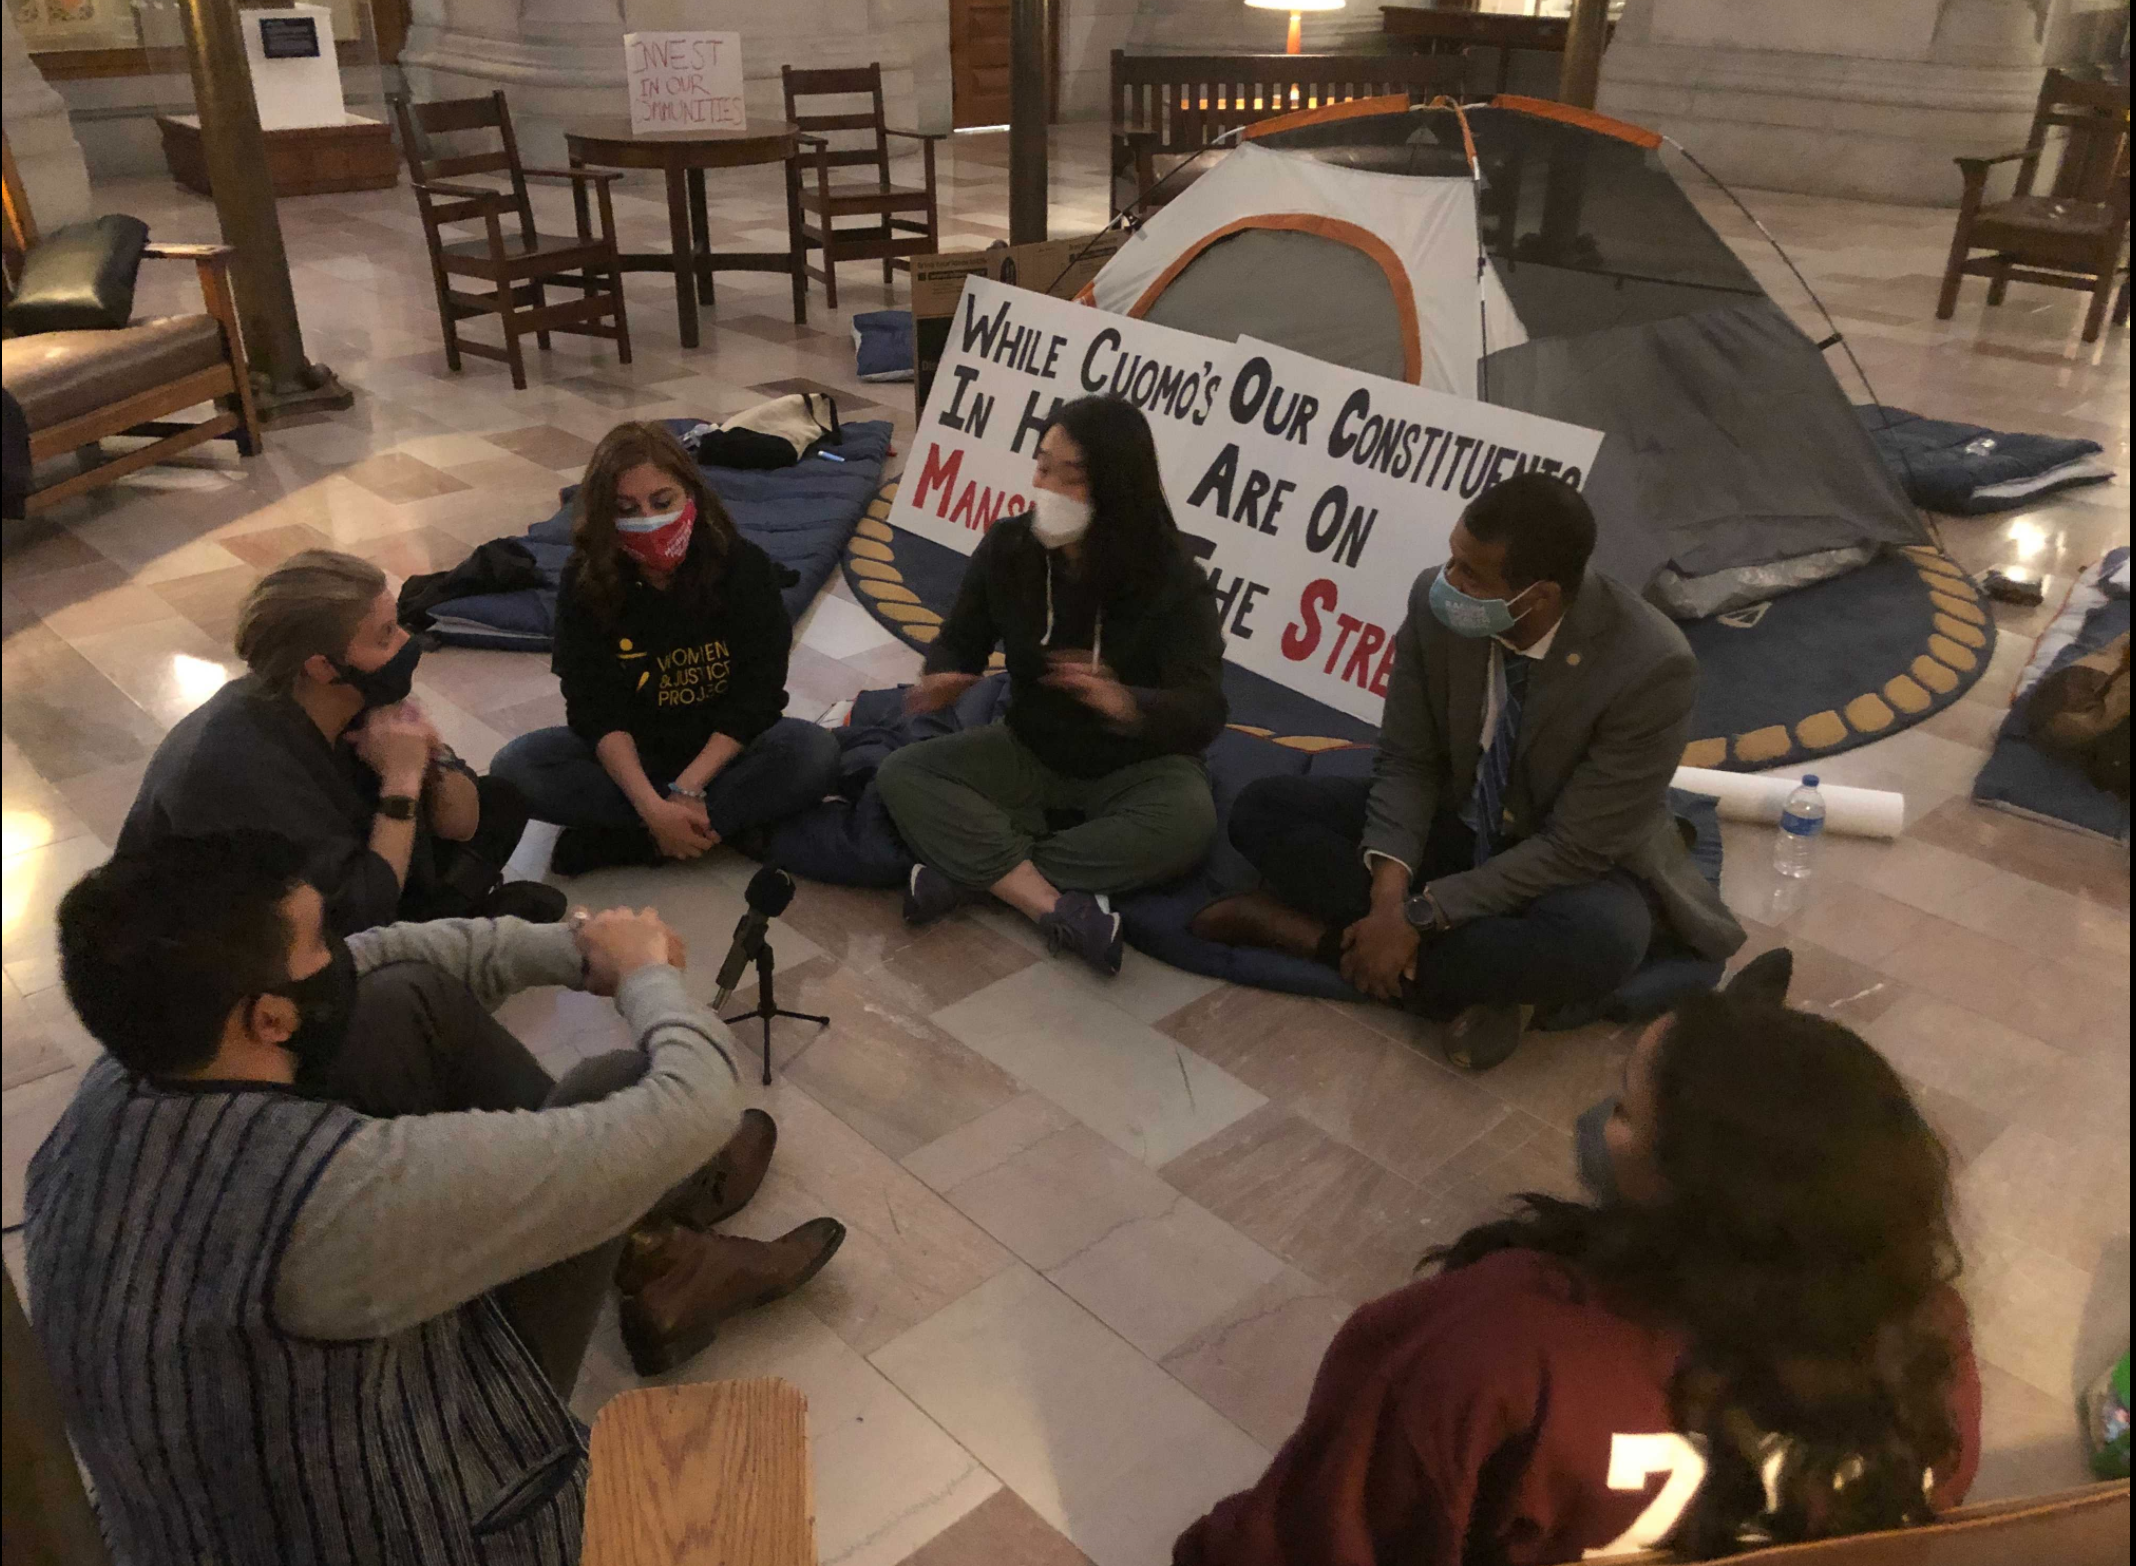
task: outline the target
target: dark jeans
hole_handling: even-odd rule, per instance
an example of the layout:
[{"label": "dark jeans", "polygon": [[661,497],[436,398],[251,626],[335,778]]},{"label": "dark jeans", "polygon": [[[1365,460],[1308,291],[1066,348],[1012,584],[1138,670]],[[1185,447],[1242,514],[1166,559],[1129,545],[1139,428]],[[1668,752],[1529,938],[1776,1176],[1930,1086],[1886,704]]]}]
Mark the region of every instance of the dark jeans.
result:
[{"label": "dark jeans", "polygon": [[[1652,914],[1642,889],[1619,869],[1596,881],[1545,893],[1517,913],[1474,919],[1426,941],[1405,1004],[1428,1017],[1448,1017],[1470,1004],[1519,1002],[1544,1010],[1598,998],[1612,992],[1643,961],[1652,936]],[[1338,931],[1369,913],[1372,875],[1360,852],[1370,788],[1369,780],[1274,777],[1255,782],[1242,791],[1230,812],[1230,841],[1261,873],[1275,896]],[[1471,867],[1474,835],[1453,814],[1443,814],[1434,821],[1421,864],[1414,867],[1418,884]]]},{"label": "dark jeans", "polygon": [[[300,1076],[299,1087],[376,1117],[483,1110],[535,1110],[596,1101],[637,1082],[648,1067],[642,1050],[615,1051],[582,1061],[555,1081],[524,1045],[486,1011],[463,982],[423,962],[398,962],[361,976],[348,1039],[333,1060]],[[620,1236],[500,1286],[496,1296],[563,1401],[569,1401],[602,1300],[613,1276],[624,1238]]]},{"label": "dark jeans", "polygon": [[[836,788],[840,749],[833,733],[803,720],[784,717],[757,737],[709,783],[704,793],[709,826],[725,841],[750,827],[767,825],[816,803]],[[632,827],[640,820],[634,807],[603,767],[592,746],[566,726],[533,731],[509,742],[495,757],[491,770],[523,792],[534,818],[567,826]],[[673,777],[648,769],[651,781],[662,786]]]},{"label": "dark jeans", "polygon": [[517,787],[495,775],[475,778],[479,804],[478,828],[471,838],[461,843],[425,832],[418,852],[427,855],[427,863],[413,864],[398,909],[399,919],[412,921],[474,916],[489,893],[499,884],[505,863],[513,854],[531,816],[525,797]]}]

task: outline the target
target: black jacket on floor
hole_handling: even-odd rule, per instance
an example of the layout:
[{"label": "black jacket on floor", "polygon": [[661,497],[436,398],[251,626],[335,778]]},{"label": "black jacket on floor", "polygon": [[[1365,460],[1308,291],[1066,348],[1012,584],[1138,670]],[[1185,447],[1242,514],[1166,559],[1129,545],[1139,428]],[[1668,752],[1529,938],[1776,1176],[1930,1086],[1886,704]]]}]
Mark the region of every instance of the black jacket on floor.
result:
[{"label": "black jacket on floor", "polygon": [[[1029,515],[999,522],[983,538],[968,564],[953,607],[926,659],[927,672],[983,672],[996,645],[1002,647],[1012,689],[1005,722],[1046,766],[1066,776],[1091,779],[1158,756],[1202,753],[1222,730],[1229,710],[1221,685],[1223,643],[1215,600],[1202,569],[1180,547],[1153,589],[1121,596],[1099,608],[1061,556],[1048,551],[1032,536]],[[1135,696],[1142,720],[1133,733],[1119,733],[1077,698],[1043,684],[1049,648],[1090,650],[1096,639],[1100,658]],[[1055,618],[1050,640],[1045,637],[1049,572]]]},{"label": "black jacket on floor", "polygon": [[575,556],[561,577],[551,666],[560,678],[569,727],[591,747],[611,732],[629,732],[650,778],[671,778],[699,754],[715,733],[725,733],[745,746],[783,716],[792,632],[781,594],[778,568],[758,545],[739,539],[727,564],[714,608],[699,611],[644,582],[630,562],[623,563],[625,585],[620,617],[613,626],[601,624],[577,592],[578,561]]}]

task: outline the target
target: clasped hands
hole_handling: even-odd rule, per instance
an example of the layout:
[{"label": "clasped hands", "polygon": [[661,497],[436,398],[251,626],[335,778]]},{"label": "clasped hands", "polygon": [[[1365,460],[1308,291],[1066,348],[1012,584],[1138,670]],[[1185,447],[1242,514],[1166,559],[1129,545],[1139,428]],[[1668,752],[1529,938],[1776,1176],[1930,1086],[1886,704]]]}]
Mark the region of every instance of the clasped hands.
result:
[{"label": "clasped hands", "polygon": [[[1128,733],[1140,725],[1141,711],[1133,695],[1109,667],[1095,661],[1087,650],[1055,649],[1047,653],[1049,668],[1040,683],[1070,695],[1101,716],[1115,730]],[[905,704],[907,713],[920,714],[936,712],[956,702],[981,676],[948,670],[924,675],[908,691]]]},{"label": "clasped hands", "polygon": [[358,758],[378,774],[383,782],[406,785],[412,778],[418,783],[443,746],[442,738],[418,701],[410,698],[391,705],[370,710],[350,735],[351,746]]},{"label": "clasped hands", "polygon": [[639,969],[664,963],[679,970],[686,966],[687,950],[682,938],[667,926],[653,907],[634,910],[621,907],[594,912],[579,906],[566,917],[585,964],[584,990],[598,996],[613,997],[623,981]]},{"label": "clasped hands", "polygon": [[1343,931],[1341,971],[1345,980],[1362,993],[1381,1001],[1400,1001],[1402,982],[1415,980],[1423,935],[1407,918],[1399,904],[1376,909]]}]

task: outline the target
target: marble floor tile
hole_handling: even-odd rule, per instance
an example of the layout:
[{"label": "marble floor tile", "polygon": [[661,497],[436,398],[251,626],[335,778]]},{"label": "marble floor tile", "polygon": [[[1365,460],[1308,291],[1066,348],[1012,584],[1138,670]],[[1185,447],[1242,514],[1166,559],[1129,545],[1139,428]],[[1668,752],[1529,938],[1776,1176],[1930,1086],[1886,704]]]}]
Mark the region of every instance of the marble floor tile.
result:
[{"label": "marble floor tile", "polygon": [[1161,1363],[1174,1376],[1271,1451],[1286,1440],[1302,1419],[1320,1362],[1352,1306],[1296,1270],[1287,1267],[1167,1355]]},{"label": "marble floor tile", "polygon": [[[908,988],[917,1003],[932,1012],[961,1001],[994,982],[1024,970],[1039,960],[1038,954],[995,933],[991,928],[972,920],[953,916],[913,935],[912,939],[886,952],[880,960],[880,972]],[[875,893],[877,904],[889,908],[891,901]]]},{"label": "marble floor tile", "polygon": [[2128,912],[2129,882],[2126,860],[2102,851],[2096,840],[2065,829],[1972,805],[1969,801],[1954,801],[1928,814],[1910,831],[1911,838],[1967,855],[2060,890]]},{"label": "marble floor tile", "polygon": [[1090,1566],[1089,1557],[1052,1527],[1011,1490],[1002,1489],[905,1559],[901,1566]]},{"label": "marble floor tile", "polygon": [[1019,1264],[871,1355],[874,1364],[1049,1523],[1081,1548],[1097,1566],[1139,1566],[1164,1557],[1172,1541],[1215,1498],[1252,1482],[1266,1465],[1267,1451],[1135,1351],[1044,1279]]},{"label": "marble floor tile", "polygon": [[1925,917],[1906,941],[1873,962],[1875,967],[1913,989],[1947,999],[2022,1032],[2082,1053],[2088,1051],[2127,975],[2127,959],[2101,955],[2087,962],[2033,953],[1994,935],[1982,934],[1936,917]]},{"label": "marble floor tile", "polygon": [[1977,1503],[2044,1494],[2092,1482],[2087,1456],[2069,1398],[2049,1394],[1993,1364],[1981,1364],[1984,1439],[1981,1464],[1968,1500]]},{"label": "marble floor tile", "polygon": [[1139,1161],[1125,1154],[1084,1125],[1075,1124],[1046,1136],[943,1191],[945,1198],[1032,1267],[1043,1272],[1058,1267],[1130,1222],[1161,1217],[1175,1206],[1180,1194]]},{"label": "marble floor tile", "polygon": [[1070,1116],[1039,1094],[1026,1092],[908,1155],[900,1162],[932,1188],[942,1192],[1000,1166],[1025,1148],[1073,1124]]},{"label": "marble floor tile", "polygon": [[831,658],[842,659],[896,644],[895,639],[866,610],[834,594],[819,598],[795,624],[795,641]]},{"label": "marble floor tile", "polygon": [[1132,1156],[1156,1167],[1265,1103],[1264,1098],[1229,1073],[1135,1019],[1093,997],[1087,986],[1058,972],[1059,961],[1030,966],[937,1013],[934,1022],[997,1065],[1062,1106]]},{"label": "marble floor tile", "polygon": [[1233,1125],[1161,1170],[1167,1181],[1254,1240],[1346,1299],[1363,1300],[1407,1283],[1431,1238],[1425,1222],[1426,1199],[1418,1187],[1273,1103]]},{"label": "marble floor tile", "polygon": [[[12,972],[14,965],[29,958],[56,955],[57,937],[53,921],[60,900],[77,879],[109,858],[109,849],[103,841],[83,833],[7,856],[0,864],[0,890],[5,892],[0,914],[0,957]],[[41,986],[23,985],[25,993]]]},{"label": "marble floor tile", "polygon": [[792,1009],[831,1016],[832,1023],[784,1064],[785,1076],[892,1158],[902,1158],[1019,1095],[1022,1087],[1014,1078],[928,1022],[926,1003],[880,970],[866,974],[821,958],[789,970],[778,990],[780,1003]]},{"label": "marble floor tile", "polygon": [[[1224,1067],[1269,1099],[1288,1103],[1308,1121],[1413,1182],[1438,1167],[1503,1113],[1478,1079],[1462,1076],[1339,1008],[1318,1001],[1229,987],[1213,992],[1165,1021],[1163,1032]],[[1404,1029],[1409,1020],[1389,1013],[1389,1027]]]},{"label": "marble floor tile", "polygon": [[70,1065],[8,1088],[0,1108],[0,1226],[16,1227],[22,1223],[25,1179],[30,1161],[72,1098],[84,1068]]},{"label": "marble floor tile", "polygon": [[1161,1359],[1287,1269],[1280,1260],[1186,1198],[1174,1196],[1169,1207],[1157,1215],[1127,1219],[1045,1274],[1053,1283],[1148,1357]]}]

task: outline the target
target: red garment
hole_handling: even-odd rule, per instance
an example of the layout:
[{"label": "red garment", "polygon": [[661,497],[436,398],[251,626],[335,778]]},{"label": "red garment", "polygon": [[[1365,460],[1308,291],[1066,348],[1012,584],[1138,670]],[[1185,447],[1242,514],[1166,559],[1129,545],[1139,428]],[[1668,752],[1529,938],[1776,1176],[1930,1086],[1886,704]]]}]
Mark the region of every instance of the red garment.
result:
[{"label": "red garment", "polygon": [[[1338,1334],[1321,1365],[1305,1418],[1256,1487],[1224,1500],[1175,1545],[1174,1566],[1459,1566],[1466,1558],[1526,1566],[1577,1560],[1587,1551],[1644,1549],[1674,1526],[1704,1473],[1695,1450],[1671,1429],[1667,1387],[1685,1347],[1680,1336],[1646,1328],[1598,1304],[1574,1268],[1541,1253],[1515,1249],[1401,1289],[1358,1310]],[[1958,1362],[1951,1400],[1962,1449],[1954,1471],[1940,1474],[1931,1501],[1939,1509],[1961,1501],[1978,1466],[1981,1393],[1963,1311],[1953,1294],[1953,1333]]]}]

